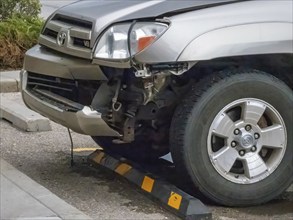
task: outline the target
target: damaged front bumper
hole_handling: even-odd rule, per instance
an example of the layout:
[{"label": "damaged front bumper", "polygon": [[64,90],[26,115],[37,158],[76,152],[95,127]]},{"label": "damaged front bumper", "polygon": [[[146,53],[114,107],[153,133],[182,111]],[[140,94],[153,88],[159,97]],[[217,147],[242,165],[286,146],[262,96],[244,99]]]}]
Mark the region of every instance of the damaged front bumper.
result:
[{"label": "damaged front bumper", "polygon": [[[24,69],[21,72],[21,80],[22,96],[25,103],[28,107],[56,122],[65,126],[79,133],[94,136],[121,136],[118,132],[112,129],[103,119],[101,113],[91,108],[72,101],[57,94],[41,89],[33,88],[28,85],[29,72],[40,73],[38,74],[52,75],[57,73],[55,72],[52,74],[52,70],[60,71],[61,69],[64,78],[70,78],[78,73],[80,77],[85,78],[85,76],[81,76],[80,73],[99,71],[98,66],[92,65],[89,61],[88,65],[85,60],[79,59],[74,60],[74,63],[65,57],[55,56],[47,51],[43,50],[38,46],[37,46],[26,53]],[[90,80],[97,77],[101,80],[106,78],[102,73],[97,72],[92,74],[87,78]],[[78,68],[79,72],[73,72],[73,68],[76,71]]]}]

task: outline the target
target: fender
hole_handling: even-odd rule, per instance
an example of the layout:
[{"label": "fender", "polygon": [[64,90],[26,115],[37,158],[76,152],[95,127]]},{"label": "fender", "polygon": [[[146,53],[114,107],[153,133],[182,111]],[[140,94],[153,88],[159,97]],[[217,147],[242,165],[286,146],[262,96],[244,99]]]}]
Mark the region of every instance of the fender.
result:
[{"label": "fender", "polygon": [[158,63],[164,63],[180,61],[188,61],[193,62],[227,56],[234,56],[275,53],[292,53],[292,25],[293,27],[292,1],[283,0],[281,1],[246,1],[199,10],[189,12],[167,18],[170,23],[169,29],[158,39],[151,45],[139,53],[134,56],[136,62],[149,64]]},{"label": "fender", "polygon": [[178,58],[178,61],[189,61],[210,60],[216,58],[235,56],[268,54],[287,53],[293,54],[293,24],[289,22],[288,23],[273,22],[271,23],[257,23],[234,26],[217,29],[200,35],[187,45]]}]

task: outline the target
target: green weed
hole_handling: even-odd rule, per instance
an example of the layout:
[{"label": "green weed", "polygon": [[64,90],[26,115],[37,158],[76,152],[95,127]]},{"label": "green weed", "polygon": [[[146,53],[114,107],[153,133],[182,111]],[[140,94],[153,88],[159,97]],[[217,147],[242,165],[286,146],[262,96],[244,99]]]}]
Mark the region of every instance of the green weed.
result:
[{"label": "green weed", "polygon": [[44,22],[42,19],[36,17],[22,16],[23,17],[15,16],[11,17],[13,18],[9,18],[4,21],[0,22],[0,69],[15,68],[21,68],[23,61],[24,53],[30,48],[38,42],[38,37],[41,30]]}]

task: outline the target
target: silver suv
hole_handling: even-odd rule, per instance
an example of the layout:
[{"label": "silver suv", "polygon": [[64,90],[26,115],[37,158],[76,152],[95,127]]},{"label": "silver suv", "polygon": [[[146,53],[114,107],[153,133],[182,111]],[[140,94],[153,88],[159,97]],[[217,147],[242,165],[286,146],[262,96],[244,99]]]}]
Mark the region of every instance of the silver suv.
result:
[{"label": "silver suv", "polygon": [[293,1],[255,1],[218,0],[202,1],[179,1],[163,0],[156,1],[80,1],[59,9],[47,19],[39,39],[39,44],[27,51],[22,72],[22,92],[23,98],[28,107],[79,133],[89,135],[107,152],[120,155],[138,161],[150,162],[170,152],[179,175],[196,190],[218,203],[230,206],[241,206],[261,204],[272,199],[281,193],[292,183],[293,131],[292,109],[293,101],[293,35]]}]

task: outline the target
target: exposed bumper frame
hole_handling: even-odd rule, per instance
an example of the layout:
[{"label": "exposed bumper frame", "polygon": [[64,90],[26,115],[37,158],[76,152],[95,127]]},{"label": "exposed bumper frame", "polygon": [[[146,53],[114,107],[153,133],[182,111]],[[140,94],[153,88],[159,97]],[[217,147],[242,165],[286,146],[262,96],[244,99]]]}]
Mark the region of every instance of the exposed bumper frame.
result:
[{"label": "exposed bumper frame", "polygon": [[120,134],[108,126],[102,118],[102,114],[94,110],[87,106],[84,106],[83,109],[75,112],[63,110],[49,103],[43,101],[32,94],[26,87],[28,74],[26,70],[22,70],[20,74],[21,74],[21,82],[22,96],[25,103],[29,108],[38,112],[48,118],[71,129],[76,132],[83,134],[94,136],[120,136]]}]

